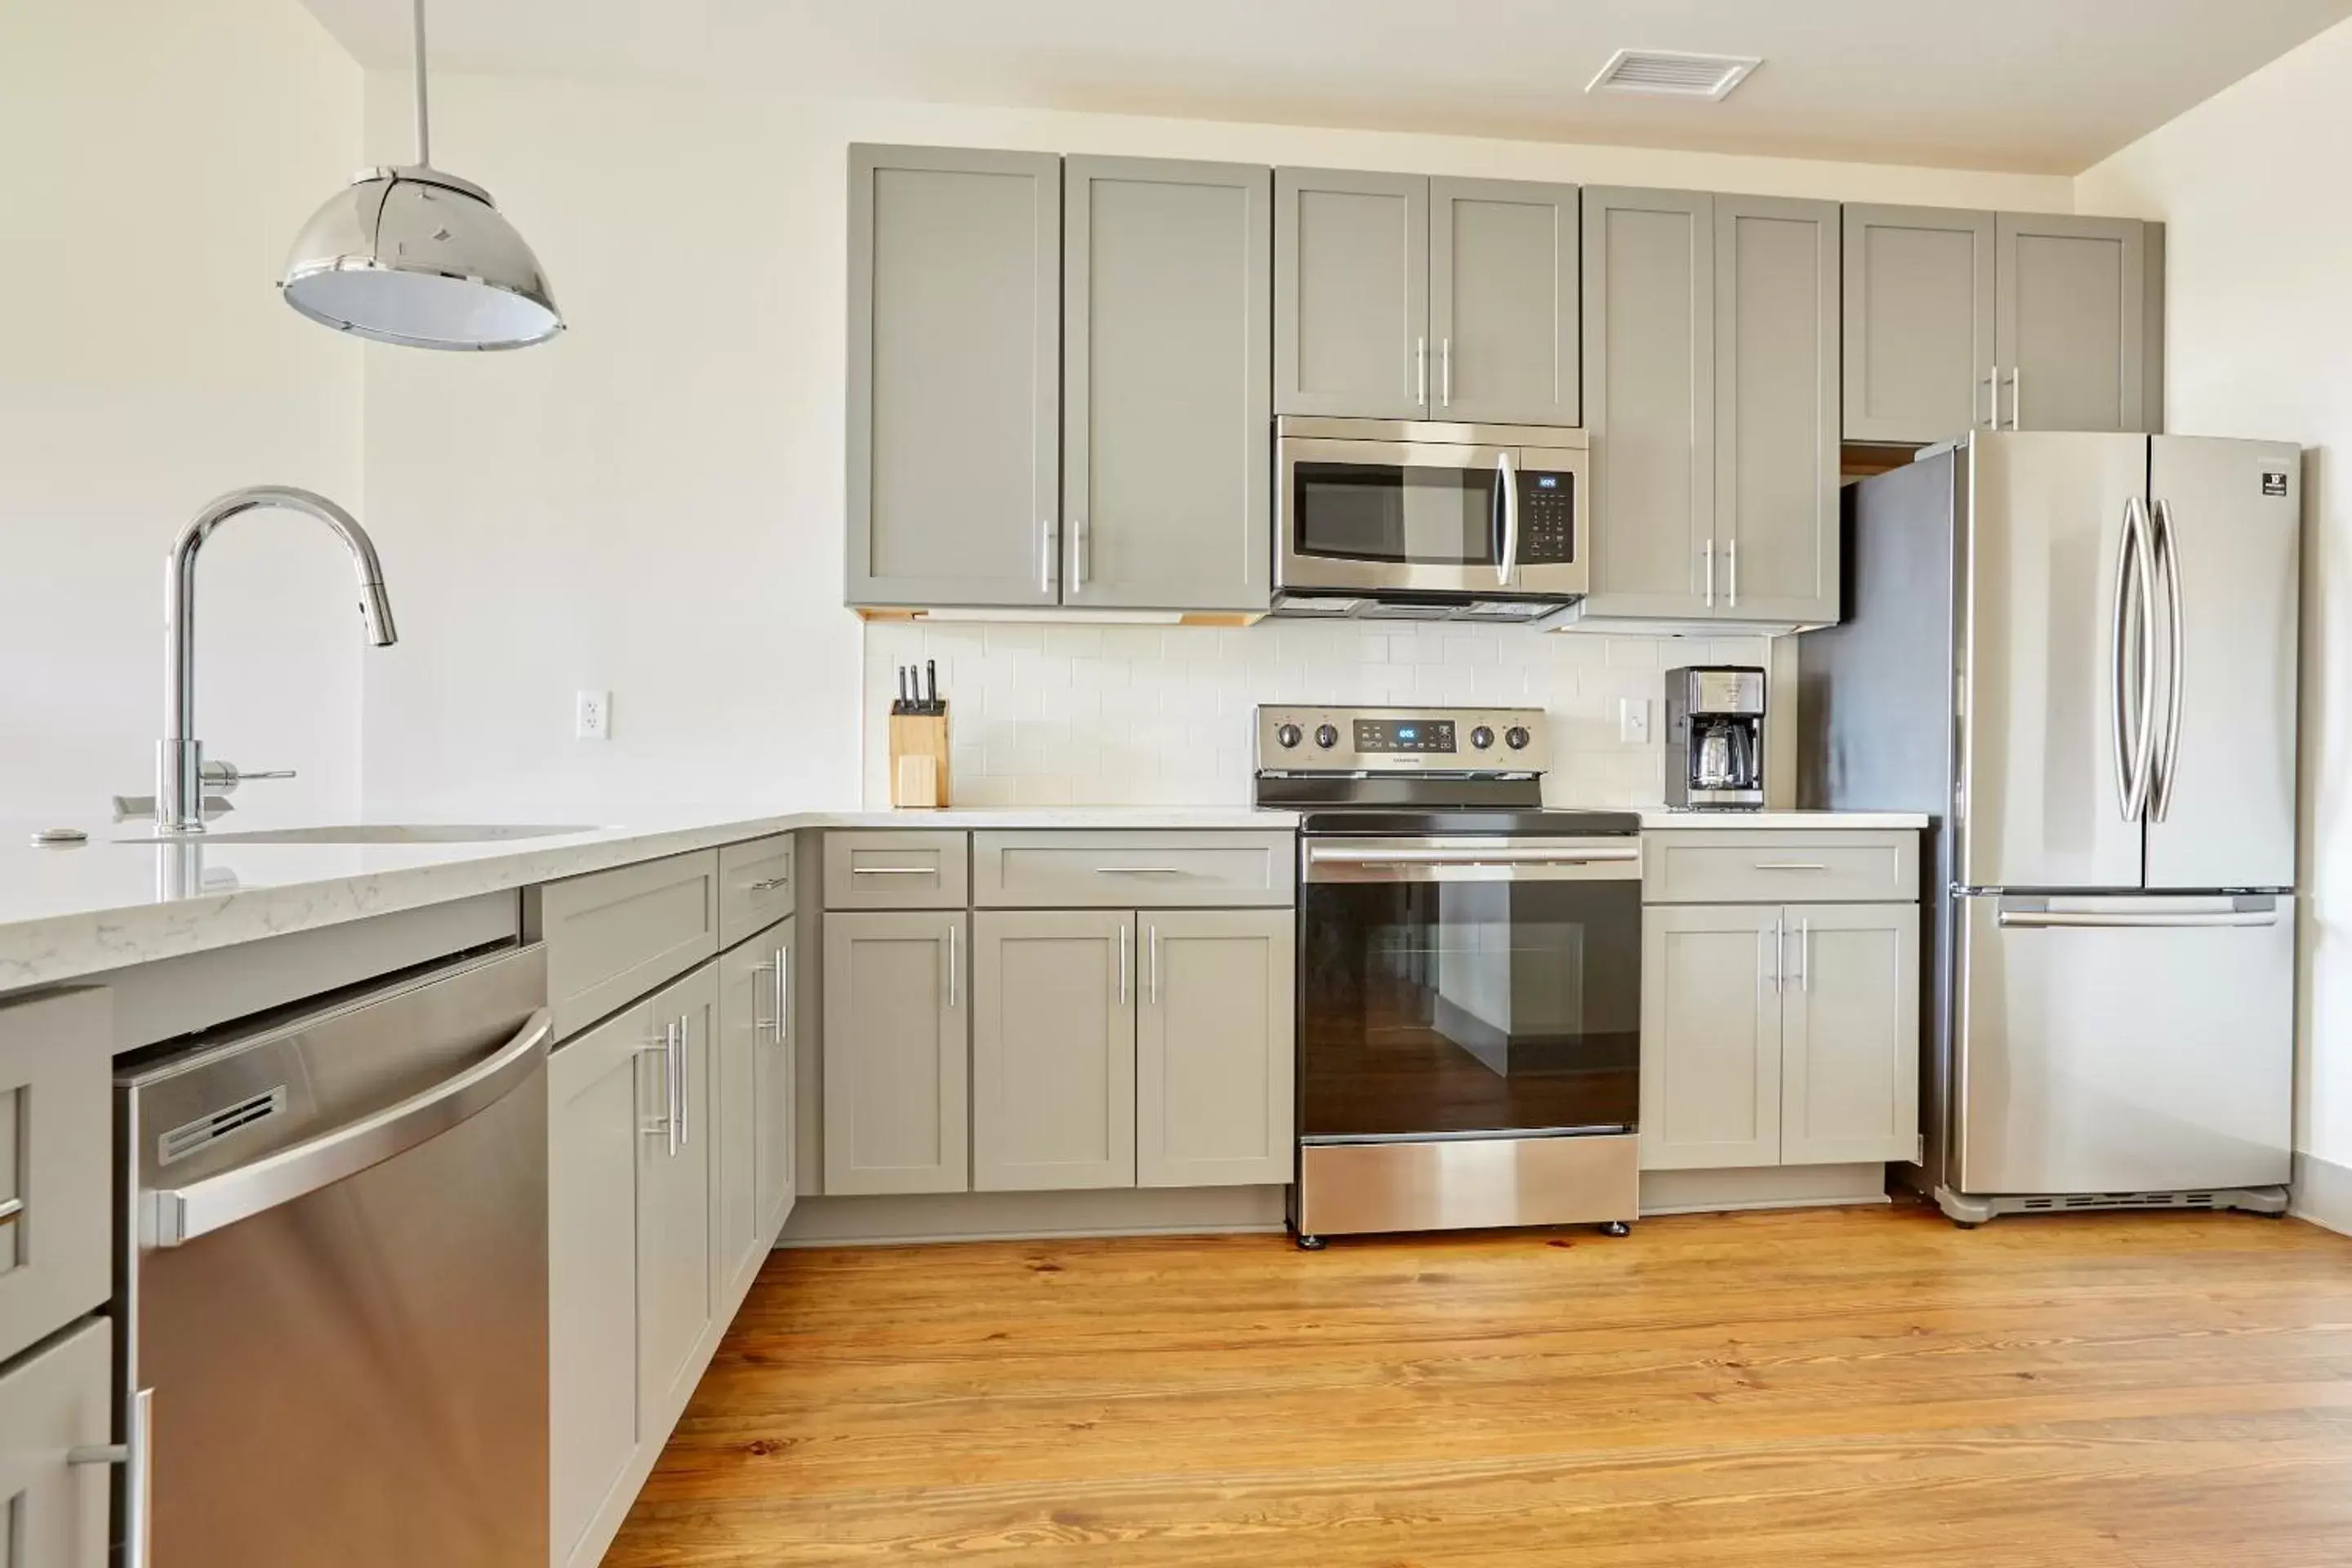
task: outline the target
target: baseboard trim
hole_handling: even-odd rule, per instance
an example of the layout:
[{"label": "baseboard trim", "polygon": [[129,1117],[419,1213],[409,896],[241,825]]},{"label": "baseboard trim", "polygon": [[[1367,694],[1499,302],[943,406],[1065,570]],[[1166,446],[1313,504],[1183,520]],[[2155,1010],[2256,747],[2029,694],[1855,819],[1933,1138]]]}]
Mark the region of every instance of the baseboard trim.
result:
[{"label": "baseboard trim", "polygon": [[2294,1155],[2290,1214],[2341,1234],[2352,1235],[2352,1169],[2299,1151]]},{"label": "baseboard trim", "polygon": [[1885,1164],[1872,1162],[1844,1164],[1685,1170],[1656,1170],[1642,1172],[1640,1212],[1644,1216],[1739,1210],[1815,1206],[1883,1205],[1888,1203]]},{"label": "baseboard trim", "polygon": [[1285,1229],[1285,1187],[1275,1185],[1054,1192],[805,1197],[799,1200],[776,1245],[781,1248],[1127,1236],[1279,1232]]}]

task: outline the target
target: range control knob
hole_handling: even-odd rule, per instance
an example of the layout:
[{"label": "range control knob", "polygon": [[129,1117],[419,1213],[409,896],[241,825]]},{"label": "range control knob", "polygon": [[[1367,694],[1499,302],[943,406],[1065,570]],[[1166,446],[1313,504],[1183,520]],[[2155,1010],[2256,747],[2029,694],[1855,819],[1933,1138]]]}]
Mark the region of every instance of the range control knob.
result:
[{"label": "range control knob", "polygon": [[1285,749],[1292,749],[1299,745],[1303,737],[1303,731],[1297,724],[1286,722],[1277,726],[1276,732],[1276,742]]},{"label": "range control knob", "polygon": [[1470,737],[1474,749],[1484,750],[1491,747],[1495,740],[1495,732],[1490,727],[1480,725],[1473,729]]},{"label": "range control knob", "polygon": [[1318,727],[1315,732],[1315,742],[1319,748],[1329,750],[1336,746],[1339,737],[1339,732],[1335,726],[1326,723]]},{"label": "range control knob", "polygon": [[1529,744],[1531,738],[1529,731],[1525,727],[1514,726],[1506,731],[1505,740],[1507,746],[1514,750],[1523,750]]}]

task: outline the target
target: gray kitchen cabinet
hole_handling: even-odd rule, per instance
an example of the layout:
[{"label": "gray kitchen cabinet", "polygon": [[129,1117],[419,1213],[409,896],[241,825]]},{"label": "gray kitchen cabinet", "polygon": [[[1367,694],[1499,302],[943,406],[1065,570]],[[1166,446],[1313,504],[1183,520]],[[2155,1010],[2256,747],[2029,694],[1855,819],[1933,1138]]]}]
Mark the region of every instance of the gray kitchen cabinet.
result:
[{"label": "gray kitchen cabinet", "polygon": [[730,949],[718,959],[718,1023],[710,1091],[712,1127],[712,1283],[722,1306],[738,1302],[758,1271],[781,1224],[775,1188],[780,1160],[789,1185],[790,1105],[788,1041],[777,1024],[791,928],[786,923]]},{"label": "gray kitchen cabinet", "polygon": [[1136,1180],[1136,916],[1125,910],[985,911],[974,918],[972,965],[972,1186],[976,1192],[1133,1186]]},{"label": "gray kitchen cabinet", "polygon": [[2007,384],[2008,424],[2021,430],[2137,431],[2148,428],[2143,403],[2145,225],[2137,220],[2053,215],[2000,214],[1996,227],[1996,358]]},{"label": "gray kitchen cabinet", "polygon": [[1654,906],[1643,910],[1640,1159],[1644,1169],[1739,1168],[1781,1163],[1780,995],[1775,939],[1781,918],[1778,908],[1749,906]]},{"label": "gray kitchen cabinet", "polygon": [[1430,181],[1423,175],[1284,168],[1275,171],[1274,408],[1276,414],[1423,418],[1429,403],[1431,364],[1428,335]]},{"label": "gray kitchen cabinet", "polygon": [[109,992],[95,987],[68,990],[0,1006],[0,1362],[105,1304],[111,1291],[110,1248],[113,1180],[111,1073],[112,1015]]},{"label": "gray kitchen cabinet", "polygon": [[967,996],[969,992],[969,916],[960,910],[832,913],[825,918],[822,1037],[824,1182],[826,1194],[949,1193],[969,1191]]},{"label": "gray kitchen cabinet", "polygon": [[[712,1260],[714,1139],[713,1047],[718,1032],[718,965],[706,964],[646,1001],[653,1036],[672,1026],[681,1031],[674,1079],[662,1082],[659,1056],[642,1053],[637,1059],[659,1113],[646,1124],[663,1128],[665,1136],[640,1135],[636,1191],[638,1397],[641,1421],[664,1435],[683,1409],[706,1361],[698,1352],[721,1324]],[[675,1151],[667,1134],[675,1122]]]},{"label": "gray kitchen cabinet", "polygon": [[550,1002],[557,1039],[568,1037],[718,952],[720,924],[720,859],[713,849],[611,868],[545,885],[539,889],[540,923],[547,945]]},{"label": "gray kitchen cabinet", "polygon": [[1789,974],[1782,985],[1780,1161],[1787,1164],[1915,1160],[1918,1156],[1919,1056],[1916,1049],[1919,986],[1919,915],[1914,904],[1791,906],[1784,911],[1783,936]]},{"label": "gray kitchen cabinet", "polygon": [[1990,212],[1850,204],[1843,208],[1843,439],[1855,442],[1927,443],[1949,439],[1990,426],[1995,383],[1996,218]]},{"label": "gray kitchen cabinet", "polygon": [[760,938],[761,969],[772,987],[772,1022],[754,1057],[753,1089],[757,1102],[754,1189],[762,1258],[788,1219],[797,1196],[798,1056],[801,1034],[794,1022],[797,1007],[798,921],[789,918]]},{"label": "gray kitchen cabinet", "polygon": [[1286,1184],[1294,1173],[1295,917],[1292,910],[1214,910],[1181,911],[1144,910],[1137,918],[1140,965],[1136,1059],[1136,1180],[1141,1187]]},{"label": "gray kitchen cabinet", "polygon": [[1056,603],[1059,521],[1061,161],[1055,154],[860,145],[850,150],[847,460],[847,602],[853,605],[1033,605]]},{"label": "gray kitchen cabinet", "polygon": [[1610,616],[1692,618],[1713,614],[1717,376],[1715,197],[1701,192],[1586,187],[1582,204],[1583,408],[1591,447],[1592,570],[1587,614]]},{"label": "gray kitchen cabinet", "polygon": [[1712,529],[1723,580],[1712,611],[1719,617],[1813,624],[1835,621],[1840,608],[1840,208],[1832,202],[1719,195],[1715,199],[1715,491]]},{"label": "gray kitchen cabinet", "polygon": [[1570,426],[1580,422],[1580,269],[1579,188],[1573,185],[1434,177],[1429,183],[1429,335],[1435,362],[1428,403],[1430,417],[1464,422]]},{"label": "gray kitchen cabinet", "polygon": [[1083,606],[1265,610],[1270,596],[1272,172],[1256,165],[1075,156],[1066,160],[1062,273],[1063,426],[1061,434],[1064,604]]},{"label": "gray kitchen cabinet", "polygon": [[68,1461],[69,1449],[108,1444],[111,1421],[111,1354],[107,1323],[95,1321],[27,1357],[0,1376],[0,1562],[11,1568],[104,1568],[109,1560],[109,1501],[112,1466]]}]

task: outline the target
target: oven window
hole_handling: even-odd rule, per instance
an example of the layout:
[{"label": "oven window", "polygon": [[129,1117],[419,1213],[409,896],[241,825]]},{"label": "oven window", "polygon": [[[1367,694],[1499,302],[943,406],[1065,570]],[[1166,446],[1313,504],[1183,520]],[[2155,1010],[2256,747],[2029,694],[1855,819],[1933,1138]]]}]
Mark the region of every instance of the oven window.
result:
[{"label": "oven window", "polygon": [[1301,461],[1293,469],[1296,545],[1298,554],[1391,563],[1492,566],[1498,559],[1499,535],[1496,470]]},{"label": "oven window", "polygon": [[1301,1132],[1324,1137],[1634,1127],[1639,1112],[1640,882],[1618,881],[1412,882],[1302,886]]}]

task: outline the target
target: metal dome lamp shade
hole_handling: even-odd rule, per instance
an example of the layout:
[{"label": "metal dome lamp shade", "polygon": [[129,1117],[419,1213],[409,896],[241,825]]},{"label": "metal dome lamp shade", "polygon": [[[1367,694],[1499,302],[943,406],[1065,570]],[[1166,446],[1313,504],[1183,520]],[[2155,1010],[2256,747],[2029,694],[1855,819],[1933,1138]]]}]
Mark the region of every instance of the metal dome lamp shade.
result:
[{"label": "metal dome lamp shade", "polygon": [[342,331],[382,342],[429,349],[480,351],[522,348],[550,340],[565,328],[544,274],[531,249],[498,211],[483,187],[430,167],[424,0],[414,0],[416,164],[369,169],[320,208],[297,237],[279,286],[286,300],[301,314]]}]

